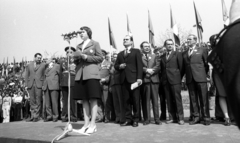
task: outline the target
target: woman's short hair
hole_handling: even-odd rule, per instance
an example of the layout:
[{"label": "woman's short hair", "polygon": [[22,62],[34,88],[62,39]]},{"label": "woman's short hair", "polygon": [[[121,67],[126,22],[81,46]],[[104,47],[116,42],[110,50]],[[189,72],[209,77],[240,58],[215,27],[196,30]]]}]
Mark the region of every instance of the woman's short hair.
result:
[{"label": "woman's short hair", "polygon": [[81,30],[85,30],[86,31],[89,38],[90,39],[92,39],[92,31],[89,27],[85,26],[84,26],[79,29]]}]

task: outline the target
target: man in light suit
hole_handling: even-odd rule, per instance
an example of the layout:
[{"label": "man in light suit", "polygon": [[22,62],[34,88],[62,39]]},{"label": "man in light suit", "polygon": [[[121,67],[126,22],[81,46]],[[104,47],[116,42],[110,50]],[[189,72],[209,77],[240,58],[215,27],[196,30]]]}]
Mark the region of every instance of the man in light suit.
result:
[{"label": "man in light suit", "polygon": [[[137,127],[138,125],[140,113],[140,88],[138,87],[134,89],[131,89],[131,86],[133,83],[138,84],[139,87],[142,83],[143,67],[141,56],[141,53],[139,49],[136,49],[132,47],[133,43],[133,39],[130,35],[126,35],[123,41],[123,44],[125,48],[126,49],[118,54],[116,62],[114,66],[116,70],[120,71],[120,81],[122,88],[123,97],[123,101],[125,109],[125,114],[126,120],[125,122],[121,124],[121,126],[125,126],[132,125],[133,127]],[[133,111],[132,110],[133,107]],[[133,116],[132,113],[133,112]]]},{"label": "man in light suit", "polygon": [[46,110],[47,116],[45,120],[44,121],[46,122],[52,120],[54,121],[52,122],[57,122],[59,115],[59,110],[58,112],[59,106],[59,79],[60,67],[58,64],[51,62],[48,66],[45,72],[45,77],[43,85],[43,89],[45,97]]},{"label": "man in light suit", "polygon": [[26,121],[31,121],[36,122],[39,120],[39,116],[41,107],[42,89],[43,82],[44,78],[44,74],[46,67],[47,64],[41,62],[42,56],[40,53],[36,53],[34,56],[34,61],[29,63],[26,67],[25,81],[25,85],[27,86],[30,97],[30,106],[31,114],[32,114],[30,119]]},{"label": "man in light suit", "polygon": [[[201,116],[203,117],[204,121],[204,125],[210,125],[210,119],[208,98],[207,91],[207,73],[209,68],[208,65],[207,58],[208,54],[208,50],[206,48],[196,45],[197,43],[197,38],[196,36],[191,34],[190,36],[189,34],[187,41],[188,41],[189,49],[183,53],[184,68],[186,75],[186,83],[188,87],[189,91],[190,102],[191,102],[190,106],[192,106],[192,114],[194,119],[188,124],[192,125],[196,124],[200,122],[200,112],[201,110]],[[200,110],[199,109],[200,106]]]},{"label": "man in light suit", "polygon": [[159,125],[162,124],[159,119],[159,112],[158,99],[159,79],[158,73],[160,68],[160,62],[157,58],[157,56],[151,53],[151,48],[149,43],[145,41],[143,42],[142,42],[140,46],[143,54],[142,56],[143,68],[143,86],[141,87],[143,92],[142,93],[142,107],[144,120],[143,125],[147,125],[150,124],[151,119],[150,112],[150,101],[151,99],[153,110],[155,124]]},{"label": "man in light suit", "polygon": [[162,82],[167,101],[167,105],[169,114],[169,120],[166,122],[169,123],[177,122],[181,125],[185,124],[184,123],[184,119],[183,108],[181,93],[181,80],[183,76],[183,64],[182,53],[177,52],[173,50],[174,43],[172,39],[167,39],[164,43],[165,48],[166,46],[167,52],[163,55],[161,57],[161,68]]}]

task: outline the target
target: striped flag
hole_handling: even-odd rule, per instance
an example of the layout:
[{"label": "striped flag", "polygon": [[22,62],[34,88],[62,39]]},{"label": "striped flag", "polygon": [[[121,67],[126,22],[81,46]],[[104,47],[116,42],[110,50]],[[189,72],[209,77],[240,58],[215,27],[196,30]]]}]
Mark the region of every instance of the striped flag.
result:
[{"label": "striped flag", "polygon": [[150,13],[148,9],[148,21],[149,35],[149,43],[151,44],[152,48],[155,48],[154,34],[154,32],[151,19],[150,17]]},{"label": "striped flag", "polygon": [[225,28],[229,23],[229,18],[226,6],[224,0],[222,0],[222,12],[223,16],[224,26]]},{"label": "striped flag", "polygon": [[199,42],[202,42],[203,36],[202,35],[203,31],[202,24],[201,25],[202,20],[199,13],[198,12],[195,5],[195,2],[193,2],[194,4],[194,8],[196,21],[196,25],[197,31]]},{"label": "striped flag", "polygon": [[[126,15],[127,17],[127,35],[131,36],[133,40],[133,35],[130,29],[129,22],[130,24],[128,17],[128,15]],[[134,47],[134,39],[133,42],[132,46]]]},{"label": "striped flag", "polygon": [[115,49],[117,49],[114,37],[111,27],[109,17],[108,19],[108,24],[109,32],[109,36],[110,46]]},{"label": "striped flag", "polygon": [[172,9],[170,5],[170,13],[171,27],[172,30],[175,43],[176,44],[179,46],[180,46],[180,42],[178,30],[177,24],[175,19],[172,13]]},{"label": "striped flag", "polygon": [[6,69],[5,67],[6,71],[6,76],[8,76],[8,58],[7,56]]}]

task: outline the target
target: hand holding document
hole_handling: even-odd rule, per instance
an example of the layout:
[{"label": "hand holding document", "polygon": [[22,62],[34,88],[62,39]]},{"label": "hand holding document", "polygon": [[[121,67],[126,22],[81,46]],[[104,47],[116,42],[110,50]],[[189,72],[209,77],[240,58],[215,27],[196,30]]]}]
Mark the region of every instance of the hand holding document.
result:
[{"label": "hand holding document", "polygon": [[131,90],[133,90],[138,87],[142,84],[142,80],[138,79],[137,81],[132,84],[131,85]]}]

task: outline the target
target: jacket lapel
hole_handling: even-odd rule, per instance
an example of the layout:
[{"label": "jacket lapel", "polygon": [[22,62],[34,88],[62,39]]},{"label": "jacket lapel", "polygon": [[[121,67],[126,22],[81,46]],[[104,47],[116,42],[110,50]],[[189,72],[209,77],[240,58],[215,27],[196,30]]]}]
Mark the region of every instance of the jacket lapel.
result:
[{"label": "jacket lapel", "polygon": [[38,66],[36,63],[36,68],[35,66],[34,71],[37,71],[41,65],[42,64],[38,64]]}]

